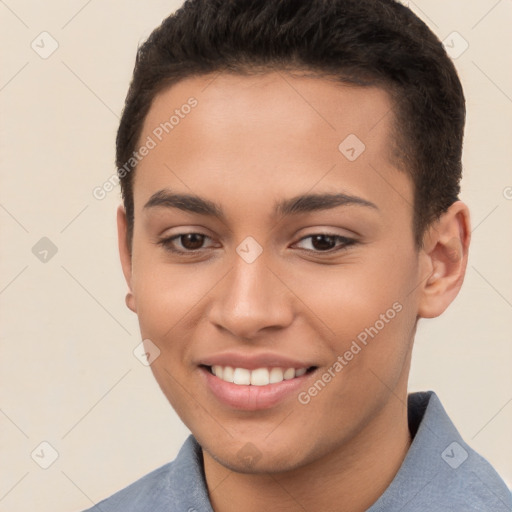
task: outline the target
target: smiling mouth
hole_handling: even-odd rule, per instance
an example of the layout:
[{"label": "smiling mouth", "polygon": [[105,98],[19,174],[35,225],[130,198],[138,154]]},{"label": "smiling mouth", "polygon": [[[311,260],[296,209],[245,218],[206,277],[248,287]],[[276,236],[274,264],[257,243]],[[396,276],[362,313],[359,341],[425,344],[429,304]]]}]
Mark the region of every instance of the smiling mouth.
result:
[{"label": "smiling mouth", "polygon": [[251,370],[239,367],[214,365],[212,366],[204,366],[209,372],[225,382],[231,383],[242,386],[265,386],[271,384],[276,384],[286,380],[290,380],[301,377],[316,370],[316,366],[305,368],[264,367]]}]

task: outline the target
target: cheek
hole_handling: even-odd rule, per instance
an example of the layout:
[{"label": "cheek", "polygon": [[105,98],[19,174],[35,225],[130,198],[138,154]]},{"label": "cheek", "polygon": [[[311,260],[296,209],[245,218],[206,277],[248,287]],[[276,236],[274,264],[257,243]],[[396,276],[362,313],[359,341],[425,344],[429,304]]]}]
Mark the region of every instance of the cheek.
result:
[{"label": "cheek", "polygon": [[192,264],[173,265],[161,260],[166,257],[140,254],[134,258],[133,269],[133,290],[136,302],[137,314],[143,335],[158,340],[166,340],[174,331],[179,329],[184,320],[201,307],[201,302],[218,279],[216,274]]},{"label": "cheek", "polygon": [[384,315],[384,321],[394,319],[397,311],[406,301],[410,301],[409,293],[412,287],[413,270],[405,265],[395,264],[402,270],[398,271],[382,258],[375,258],[374,262],[362,263],[356,262],[346,265],[319,266],[306,269],[289,276],[286,281],[298,298],[306,306],[303,310],[317,326],[329,335],[346,340],[373,325]]},{"label": "cheek", "polygon": [[335,402],[340,396],[340,405],[362,395],[377,395],[382,384],[379,378],[393,388],[404,370],[413,336],[417,312],[411,290],[415,285],[415,265],[413,257],[399,261],[397,257],[387,256],[384,251],[380,251],[379,256],[369,258],[364,262],[353,262],[344,266],[332,266],[318,267],[315,272],[304,271],[297,274],[290,286],[307,307],[302,309],[308,319],[309,330],[315,333],[324,344],[323,356],[328,355],[327,366],[333,365],[338,361],[344,368],[339,372],[331,389],[336,390]]}]

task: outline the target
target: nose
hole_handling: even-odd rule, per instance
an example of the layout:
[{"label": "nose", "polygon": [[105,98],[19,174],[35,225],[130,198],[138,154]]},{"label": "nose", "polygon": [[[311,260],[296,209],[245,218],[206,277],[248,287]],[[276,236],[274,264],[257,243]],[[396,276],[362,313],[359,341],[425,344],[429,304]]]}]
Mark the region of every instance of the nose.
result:
[{"label": "nose", "polygon": [[261,335],[263,331],[269,332],[287,327],[292,323],[294,315],[293,304],[293,294],[279,276],[278,272],[269,268],[262,256],[250,264],[237,257],[232,268],[222,281],[222,285],[216,290],[210,312],[210,321],[220,329],[228,331],[238,339],[252,340]]}]

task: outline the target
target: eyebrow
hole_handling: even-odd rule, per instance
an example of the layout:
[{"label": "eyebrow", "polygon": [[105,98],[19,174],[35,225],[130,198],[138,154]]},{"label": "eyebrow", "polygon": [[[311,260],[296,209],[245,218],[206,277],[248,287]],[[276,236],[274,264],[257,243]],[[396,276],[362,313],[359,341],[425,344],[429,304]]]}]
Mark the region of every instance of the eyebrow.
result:
[{"label": "eyebrow", "polygon": [[[356,205],[366,207],[372,209],[379,210],[375,204],[361,197],[339,193],[332,194],[328,193],[322,193],[320,194],[306,194],[279,201],[275,205],[275,213],[282,216],[288,216],[303,213],[326,210],[342,206]],[[211,216],[219,219],[225,221],[225,216],[220,205],[209,200],[193,194],[187,194],[175,193],[168,189],[163,189],[153,194],[144,206],[144,209],[149,209],[157,207],[174,208],[189,212],[207,216]]]}]

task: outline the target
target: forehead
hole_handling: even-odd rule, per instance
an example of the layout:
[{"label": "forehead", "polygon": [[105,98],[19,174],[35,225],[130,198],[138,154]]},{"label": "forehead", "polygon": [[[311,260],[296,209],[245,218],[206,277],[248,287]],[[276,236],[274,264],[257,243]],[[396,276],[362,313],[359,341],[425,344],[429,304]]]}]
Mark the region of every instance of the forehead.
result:
[{"label": "forehead", "polygon": [[353,86],[322,78],[292,75],[282,72],[273,72],[262,75],[244,76],[223,73],[186,79],[165,90],[155,97],[144,123],[140,143],[152,139],[156,146],[138,164],[134,186],[136,209],[158,189],[169,187],[209,197],[214,192],[217,200],[240,200],[240,195],[250,191],[251,197],[292,196],[319,187],[324,191],[350,192],[387,202],[410,200],[412,194],[409,179],[394,167],[391,158],[393,148],[392,129],[394,119],[391,98],[382,88]]}]

